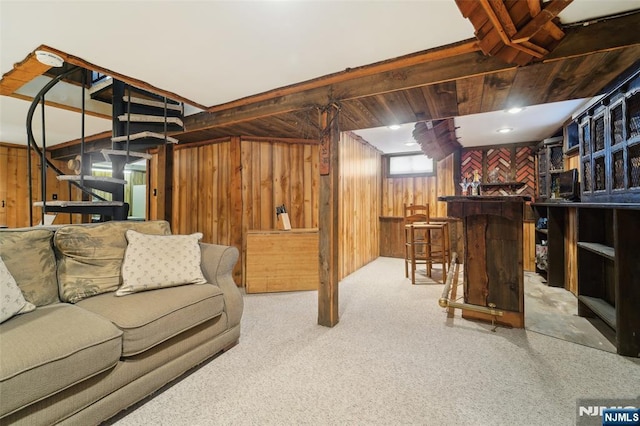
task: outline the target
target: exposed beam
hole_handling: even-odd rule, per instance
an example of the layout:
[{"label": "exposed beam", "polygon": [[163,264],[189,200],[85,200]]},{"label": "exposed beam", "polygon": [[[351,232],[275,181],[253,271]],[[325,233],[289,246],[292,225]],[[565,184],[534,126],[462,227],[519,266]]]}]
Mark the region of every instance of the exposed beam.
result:
[{"label": "exposed beam", "polygon": [[321,87],[342,83],[346,81],[390,71],[397,69],[425,63],[479,50],[477,40],[472,39],[441,48],[433,49],[388,60],[369,65],[353,68],[349,68],[344,71],[332,74],[297,84],[287,86],[227,103],[214,106],[207,109],[208,112],[216,112],[269,100]]},{"label": "exposed beam", "polygon": [[[213,128],[218,128],[242,123],[283,113],[302,110],[328,104],[333,101],[355,100],[379,94],[419,87],[429,86],[433,84],[499,73],[516,68],[499,59],[485,56],[477,52],[451,56],[443,54],[443,58],[427,62],[348,80],[338,83],[290,93],[279,98],[245,98],[241,105],[213,113],[205,112],[184,118],[188,133]],[[592,24],[588,26],[566,29],[566,36],[554,51],[549,54],[543,62],[561,60],[593,53],[620,49],[640,43],[638,33],[631,31],[621,31],[620,28],[633,28],[640,27],[640,13],[629,16]],[[251,99],[264,99],[248,104]],[[308,87],[303,84],[293,87]]]},{"label": "exposed beam", "polygon": [[536,16],[511,38],[514,43],[522,43],[529,40],[548,23],[570,4],[571,4],[573,0],[555,0],[546,4],[546,6]]},{"label": "exposed beam", "polygon": [[[511,38],[515,29],[508,12],[501,0],[479,0],[499,36],[504,45],[521,51],[531,56],[541,58],[550,52],[545,49],[532,43],[515,43]],[[503,20],[507,21],[505,26]]]},{"label": "exposed beam", "polygon": [[[74,140],[52,146],[47,148],[47,152],[51,154],[51,159],[62,160],[73,157],[78,154],[78,146],[81,142],[80,138]],[[89,153],[99,151],[103,149],[111,148],[111,139],[112,135],[111,131],[107,131],[89,136],[85,136],[85,152]]]},{"label": "exposed beam", "polygon": [[541,0],[527,0],[528,7],[529,9],[529,13],[531,17],[535,17],[541,10]]},{"label": "exposed beam", "polygon": [[229,125],[267,116],[330,104],[330,102],[356,99],[373,95],[408,89],[443,82],[450,81],[469,76],[494,72],[515,67],[496,58],[484,56],[478,51],[398,69],[346,81],[341,84],[320,87],[305,91],[290,94],[274,100],[266,100],[213,113],[207,112],[199,113],[185,118],[185,126],[189,132],[210,127]]}]

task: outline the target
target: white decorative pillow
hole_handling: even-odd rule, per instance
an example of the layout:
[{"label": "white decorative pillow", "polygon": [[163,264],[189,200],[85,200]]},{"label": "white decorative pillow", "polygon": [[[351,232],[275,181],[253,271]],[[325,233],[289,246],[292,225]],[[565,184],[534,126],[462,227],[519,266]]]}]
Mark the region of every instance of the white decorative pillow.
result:
[{"label": "white decorative pillow", "polygon": [[202,273],[200,265],[201,261],[201,253],[198,241],[203,237],[203,233],[196,233],[189,235],[153,235],[143,234],[133,230],[127,230],[125,235],[128,241],[122,266],[122,275],[123,283],[116,292],[116,296],[122,296],[142,291],[188,284],[203,284],[207,282]]},{"label": "white decorative pillow", "polygon": [[29,312],[35,310],[35,305],[26,301],[21,291],[12,275],[0,257],[0,324],[17,314]]}]

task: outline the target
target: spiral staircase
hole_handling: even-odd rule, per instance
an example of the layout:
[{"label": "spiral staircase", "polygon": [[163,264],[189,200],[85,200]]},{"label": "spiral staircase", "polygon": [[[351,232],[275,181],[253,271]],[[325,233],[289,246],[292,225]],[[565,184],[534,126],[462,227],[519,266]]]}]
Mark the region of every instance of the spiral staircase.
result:
[{"label": "spiral staircase", "polygon": [[[112,104],[112,129],[111,148],[101,150],[99,154],[86,152],[84,129],[83,125],[79,154],[68,164],[75,174],[65,174],[46,157],[45,137],[46,133],[44,118],[42,125],[43,130],[42,147],[37,145],[31,129],[35,107],[43,100],[46,92],[67,75],[80,69],[76,68],[60,75],[47,84],[34,99],[27,118],[28,144],[40,155],[42,164],[42,186],[41,201],[35,201],[32,205],[42,208],[42,215],[53,213],[72,213],[90,215],[97,221],[118,220],[126,220],[129,213],[129,204],[125,202],[125,168],[127,164],[151,158],[146,150],[163,144],[178,143],[177,139],[170,137],[169,134],[183,129],[184,105],[147,91],[110,78],[85,90],[86,85],[83,80],[82,107],[83,120],[85,113],[85,97],[88,93],[92,99]],[[67,182],[81,191],[83,200],[46,200],[46,168],[52,169],[56,174],[58,180]],[[111,177],[92,176],[92,168],[94,161],[111,163]],[[30,187],[30,195],[33,201],[33,192]],[[94,191],[102,191],[101,195]]]}]

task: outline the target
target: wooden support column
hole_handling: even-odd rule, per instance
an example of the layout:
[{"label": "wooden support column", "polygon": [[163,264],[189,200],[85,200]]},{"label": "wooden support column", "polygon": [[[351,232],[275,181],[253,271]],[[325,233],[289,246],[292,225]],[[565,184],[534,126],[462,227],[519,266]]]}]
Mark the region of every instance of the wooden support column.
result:
[{"label": "wooden support column", "polygon": [[338,247],[339,181],[339,157],[338,146],[339,140],[338,109],[332,106],[322,112],[320,122],[322,131],[321,136],[320,154],[319,225],[319,269],[320,281],[318,291],[318,324],[323,326],[332,327],[338,323]]},{"label": "wooden support column", "polygon": [[165,220],[172,224],[172,197],[173,175],[173,144],[165,144],[158,147],[158,151],[157,170],[153,171],[157,174],[157,194],[156,192],[157,212],[156,219],[161,220]]},{"label": "wooden support column", "polygon": [[[243,217],[242,180],[241,138],[233,135],[230,139],[230,151],[231,171],[230,182],[230,196],[231,210],[230,219],[230,240],[229,244],[236,247],[242,254],[243,244]],[[242,270],[243,268],[242,261],[236,263],[233,272],[234,281],[238,285],[242,285]]]}]

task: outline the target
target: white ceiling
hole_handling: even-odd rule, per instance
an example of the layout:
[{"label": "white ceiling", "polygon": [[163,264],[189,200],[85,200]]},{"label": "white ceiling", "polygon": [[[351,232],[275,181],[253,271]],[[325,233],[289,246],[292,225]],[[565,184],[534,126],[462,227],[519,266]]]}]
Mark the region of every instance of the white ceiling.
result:
[{"label": "white ceiling", "polygon": [[[453,0],[393,1],[358,0],[346,1],[178,1],[48,1],[0,0],[0,71],[3,75],[42,43],[100,66],[180,95],[202,105],[211,106],[336,72],[474,37],[473,27],[460,13]],[[563,24],[640,8],[640,0],[576,0],[560,14]],[[1,96],[0,101],[0,142],[25,143],[24,122],[29,102]],[[469,117],[456,119],[462,145],[496,143],[493,119]],[[46,143],[55,144],[80,137],[73,124],[67,124],[74,113],[45,112],[56,120],[47,122],[47,129],[53,131]],[[90,118],[87,134],[111,129],[110,121]],[[514,125],[513,138],[539,138],[544,132],[520,134],[521,125]],[[484,133],[489,140],[480,143],[474,137]],[[566,105],[561,114],[563,119],[572,113]]]}]

